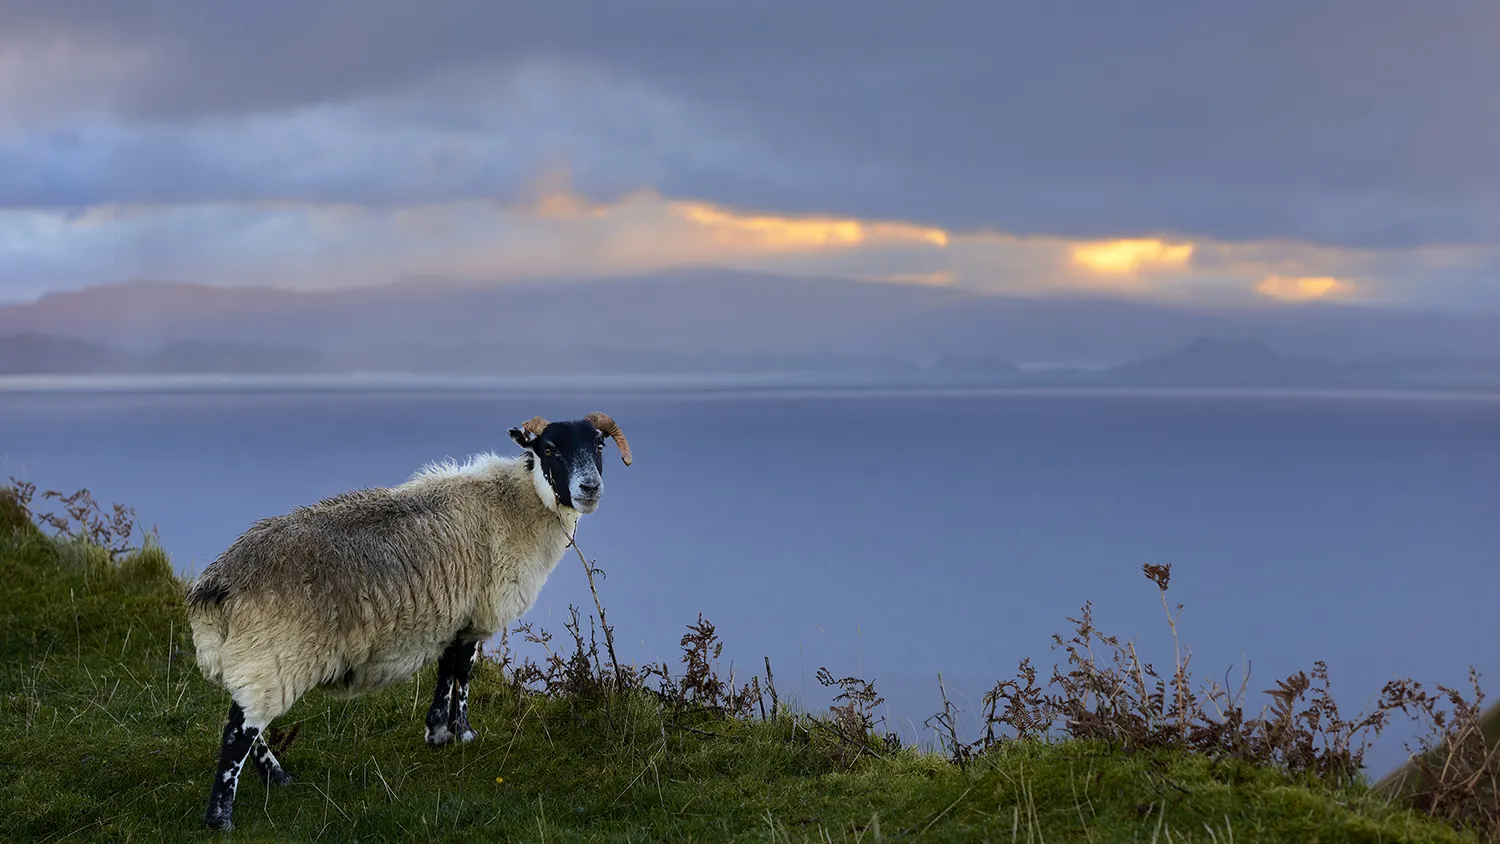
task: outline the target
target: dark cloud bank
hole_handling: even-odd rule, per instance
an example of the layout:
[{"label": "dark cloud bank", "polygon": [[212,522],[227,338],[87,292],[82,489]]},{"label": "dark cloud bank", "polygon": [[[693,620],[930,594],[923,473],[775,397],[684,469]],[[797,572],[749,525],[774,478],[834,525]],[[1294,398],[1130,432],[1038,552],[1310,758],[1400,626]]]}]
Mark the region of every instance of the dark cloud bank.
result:
[{"label": "dark cloud bank", "polygon": [[[671,195],[784,212],[827,212],[1080,237],[1173,233],[1230,238],[1292,238],[1347,245],[1500,244],[1500,98],[1492,93],[1500,72],[1500,5],[1489,0],[1205,3],[762,2],[730,5],[689,2],[416,3],[381,0],[359,4],[273,1],[235,7],[184,2],[0,4],[0,49],[72,43],[130,64],[100,104],[96,85],[59,83],[46,108],[14,115],[0,135],[0,166],[15,176],[0,184],[0,205],[62,206],[121,200],[184,201],[275,196],[377,202],[517,193],[548,155],[569,157],[580,189],[601,199],[648,183]],[[274,146],[283,117],[289,139],[335,135],[325,146]],[[406,130],[420,135],[421,161],[399,160]],[[429,160],[447,149],[447,167]]]}]

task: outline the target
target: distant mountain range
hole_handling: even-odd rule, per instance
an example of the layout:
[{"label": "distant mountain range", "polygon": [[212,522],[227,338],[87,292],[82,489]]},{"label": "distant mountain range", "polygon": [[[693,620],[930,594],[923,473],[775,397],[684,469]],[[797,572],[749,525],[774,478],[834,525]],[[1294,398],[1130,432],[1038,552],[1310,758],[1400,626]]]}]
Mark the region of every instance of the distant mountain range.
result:
[{"label": "distant mountain range", "polygon": [[49,295],[35,302],[0,306],[0,374],[409,372],[462,374],[815,372],[853,374],[867,379],[1023,384],[1098,383],[1145,385],[1500,385],[1500,315],[1430,313],[1327,304],[1212,310],[1106,298],[997,297],[948,288],[774,276],[706,269],[636,277],[495,285],[432,281],[314,292],[137,281]]},{"label": "distant mountain range", "polygon": [[[1500,358],[1424,358],[1340,363],[1313,357],[1282,355],[1260,341],[1199,339],[1169,353],[1101,368],[1054,367],[1030,371],[996,359],[944,356],[924,365],[898,359],[858,356],[647,353],[608,353],[592,358],[580,355],[549,363],[545,372],[558,375],[695,374],[821,375],[833,382],[897,385],[949,385],[1025,387],[1248,388],[1445,388],[1500,389]],[[46,335],[0,336],[0,375],[297,375],[363,372],[444,375],[541,375],[524,357],[463,355],[455,360],[428,350],[388,347],[383,361],[364,356],[354,358],[292,346],[197,342],[180,342],[146,353]]]}]

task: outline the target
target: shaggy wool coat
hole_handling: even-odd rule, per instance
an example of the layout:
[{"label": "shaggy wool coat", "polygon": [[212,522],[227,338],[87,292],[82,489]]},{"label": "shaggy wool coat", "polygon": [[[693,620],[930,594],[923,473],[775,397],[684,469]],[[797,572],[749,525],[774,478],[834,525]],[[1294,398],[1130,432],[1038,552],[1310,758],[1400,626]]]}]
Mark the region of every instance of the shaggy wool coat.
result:
[{"label": "shaggy wool coat", "polygon": [[255,524],[204,570],[188,592],[187,608],[199,667],[207,678],[224,686],[245,711],[247,722],[265,723],[286,711],[298,698],[317,686],[352,696],[402,681],[439,655],[453,639],[485,640],[526,613],[567,547],[579,514],[569,508],[551,509],[552,497],[526,455],[510,458],[483,455],[460,467],[451,464],[427,468],[401,486],[348,492]]}]

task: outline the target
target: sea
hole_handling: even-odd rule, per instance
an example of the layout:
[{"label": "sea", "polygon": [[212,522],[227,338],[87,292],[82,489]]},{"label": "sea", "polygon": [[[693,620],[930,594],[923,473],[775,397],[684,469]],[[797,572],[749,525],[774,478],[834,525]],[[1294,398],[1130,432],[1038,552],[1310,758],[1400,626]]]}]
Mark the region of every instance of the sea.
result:
[{"label": "sea", "polygon": [[[132,379],[0,381],[0,474],[66,492],[85,487],[100,501],[132,506],[187,576],[201,569],[253,522],[352,488],[399,483],[429,461],[516,450],[505,431],[534,415],[563,420],[601,409],[622,425],[636,456],[627,468],[608,447],[601,508],[581,522],[577,545],[604,572],[596,582],[624,662],[681,664],[681,637],[702,615],[724,643],[720,671],[743,683],[770,661],[780,696],[821,711],[836,692],[818,682],[818,670],[870,680],[882,697],[879,728],[928,747],[937,741],[930,717],[951,701],[966,739],[980,728],[983,694],[1029,658],[1043,681],[1066,659],[1052,637],[1067,639],[1086,604],[1099,631],[1130,642],[1165,675],[1183,657],[1197,682],[1240,687],[1248,668],[1248,705],[1257,711],[1277,679],[1327,663],[1334,698],[1348,715],[1372,705],[1385,682],[1400,677],[1466,688],[1471,667],[1491,696],[1500,693],[1500,394],[1346,393],[838,388],[799,384],[616,381],[547,388],[534,383]],[[568,552],[526,618],[561,639],[570,604],[588,613],[594,605],[581,561]],[[1402,761],[1416,729],[1399,717],[1365,755],[1372,776]],[[1142,573],[1145,564],[1172,566],[1165,596]]]}]

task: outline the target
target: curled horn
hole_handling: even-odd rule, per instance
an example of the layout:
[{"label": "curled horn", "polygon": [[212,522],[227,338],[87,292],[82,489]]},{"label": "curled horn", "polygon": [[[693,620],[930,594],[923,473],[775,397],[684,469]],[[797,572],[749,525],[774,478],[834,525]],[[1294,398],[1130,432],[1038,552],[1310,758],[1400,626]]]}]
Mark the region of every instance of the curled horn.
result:
[{"label": "curled horn", "polygon": [[522,428],[534,435],[540,436],[547,427],[549,423],[546,419],[540,416],[535,416],[523,424]]},{"label": "curled horn", "polygon": [[621,454],[622,459],[625,465],[631,465],[633,459],[627,439],[618,425],[605,413],[595,411],[587,414],[584,419],[592,424],[601,432],[613,438]]}]

